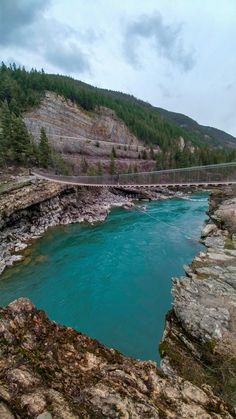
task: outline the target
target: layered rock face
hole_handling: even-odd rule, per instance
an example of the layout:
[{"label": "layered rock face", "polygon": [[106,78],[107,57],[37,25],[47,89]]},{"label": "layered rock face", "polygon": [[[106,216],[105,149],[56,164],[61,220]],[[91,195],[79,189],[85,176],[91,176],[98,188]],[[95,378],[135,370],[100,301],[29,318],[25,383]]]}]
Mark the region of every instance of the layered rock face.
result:
[{"label": "layered rock face", "polygon": [[[173,309],[167,316],[165,331],[160,350],[162,357],[162,371],[152,362],[143,362],[126,357],[114,350],[108,348],[70,328],[60,326],[49,320],[44,312],[37,310],[27,299],[19,299],[0,311],[0,418],[36,418],[40,419],[61,418],[204,418],[229,418],[236,417],[235,379],[236,375],[236,200],[236,193],[232,188],[211,192],[209,209],[210,220],[203,229],[202,236],[207,249],[195,257],[191,265],[185,267],[187,276],[173,281]],[[24,172],[24,175],[2,181],[0,191],[0,270],[4,268],[23,256],[14,254],[26,246],[29,239],[39,237],[49,226],[84,221],[92,222],[103,220],[112,206],[132,206],[132,198],[159,199],[176,193],[158,187],[152,191],[95,188],[76,188],[38,180]]]},{"label": "layered rock face", "polygon": [[27,172],[18,176],[14,176],[9,179],[5,176],[5,180],[0,183],[0,275],[5,268],[22,259],[23,255],[19,253],[27,247],[29,240],[34,239],[40,236],[50,227],[58,225],[64,225],[77,222],[87,222],[92,223],[104,220],[112,207],[131,207],[133,204],[133,199],[164,199],[170,196],[175,196],[181,194],[181,192],[172,191],[165,188],[157,187],[150,190],[143,188],[136,190],[135,188],[129,189],[116,188],[80,187],[74,187],[36,179],[34,176],[29,175]]},{"label": "layered rock face", "polygon": [[[127,170],[128,166],[134,165],[141,170],[152,170],[155,166],[155,162],[150,160],[150,150],[145,148],[141,142],[131,133],[126,126],[116,115],[113,111],[105,107],[101,107],[95,112],[86,112],[70,101],[51,92],[47,92],[39,107],[25,114],[24,119],[29,130],[37,141],[39,137],[41,127],[45,128],[48,137],[53,146],[59,151],[63,153],[64,157],[70,160],[73,164],[75,172],[79,172],[81,168],[81,157],[85,155],[91,167],[96,167],[97,162],[101,162],[104,169],[108,168],[113,146],[116,154],[116,165],[118,169]],[[142,154],[145,149],[149,158],[148,160],[142,160]]]},{"label": "layered rock face", "polygon": [[210,195],[210,203],[209,210],[210,220],[203,230],[202,235],[206,250],[195,257],[191,265],[185,267],[187,276],[180,278],[174,279],[172,292],[174,300],[173,309],[167,316],[165,332],[160,348],[163,359],[162,364],[163,370],[172,376],[177,374],[197,385],[205,383],[211,385],[215,393],[221,396],[230,404],[236,406],[236,197],[236,192],[234,188],[228,188],[223,191],[217,190]]},{"label": "layered rock face", "polygon": [[29,240],[37,238],[41,235],[50,227],[57,225],[63,225],[78,222],[94,222],[103,221],[107,215],[111,207],[120,206],[130,206],[131,202],[129,198],[124,195],[116,194],[107,189],[103,188],[69,187],[52,182],[38,180],[31,176],[21,176],[12,181],[6,183],[4,191],[4,184],[0,193],[0,274],[5,268],[22,259],[22,255],[18,253],[27,247]]},{"label": "layered rock face", "polygon": [[153,362],[142,362],[123,356],[114,349],[110,349],[70,328],[57,325],[48,319],[44,312],[37,310],[29,300],[23,298],[13,302],[6,308],[0,310],[0,337],[1,341],[0,364],[0,412],[1,418],[32,418],[45,419],[56,418],[61,419],[84,418],[207,418],[232,418],[227,408],[207,387],[201,389],[180,378],[168,378],[159,370]]}]

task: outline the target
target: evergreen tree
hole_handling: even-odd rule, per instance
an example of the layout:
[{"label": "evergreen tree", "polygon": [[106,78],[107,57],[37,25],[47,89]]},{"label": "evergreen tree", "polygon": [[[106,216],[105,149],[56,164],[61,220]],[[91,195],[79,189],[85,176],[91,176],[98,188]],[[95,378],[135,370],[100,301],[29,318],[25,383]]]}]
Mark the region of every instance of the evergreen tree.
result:
[{"label": "evergreen tree", "polygon": [[[0,109],[0,130],[0,154],[1,164],[9,162],[28,164],[32,152],[34,162],[35,148],[25,133],[25,129],[20,121],[16,119],[21,116],[23,112],[39,105],[40,101],[46,90],[51,91],[70,99],[78,105],[89,111],[102,106],[112,109],[116,114],[126,125],[132,134],[138,137],[151,150],[146,157],[144,152],[143,158],[153,158],[152,146],[158,145],[162,151],[162,164],[164,168],[202,164],[218,163],[236,160],[236,152],[225,147],[219,149],[217,139],[213,139],[214,133],[210,141],[211,147],[207,146],[205,136],[201,126],[197,130],[186,129],[176,124],[174,119],[172,120],[167,117],[158,109],[131,96],[94,87],[68,77],[50,74],[33,69],[29,72],[23,67],[18,67],[14,64],[7,67],[3,62],[0,66]],[[192,154],[188,149],[176,154],[175,139],[184,137],[185,144],[194,145],[195,150]],[[11,121],[7,123],[7,118],[6,105],[7,103]],[[114,146],[113,157],[116,158],[116,151]],[[220,144],[225,144],[222,136]],[[126,144],[123,150],[127,150]]]},{"label": "evergreen tree", "polygon": [[156,155],[156,169],[158,170],[162,170],[163,168],[163,154],[164,153],[160,152]]},{"label": "evergreen tree", "polygon": [[151,147],[150,150],[150,158],[151,160],[155,160],[155,155],[153,147]]},{"label": "evergreen tree", "polygon": [[52,149],[50,145],[49,144],[45,129],[42,127],[40,131],[40,137],[38,149],[38,157],[40,166],[46,168],[50,167],[50,166],[52,162]]},{"label": "evergreen tree", "polygon": [[142,149],[142,159],[146,160],[147,158],[147,153],[145,148],[143,151]]},{"label": "evergreen tree", "polygon": [[103,176],[103,170],[101,162],[99,160],[97,167],[97,175],[101,176],[102,174]]},{"label": "evergreen tree", "polygon": [[0,161],[1,165],[6,164],[8,160],[11,144],[11,114],[6,100],[2,105],[1,112],[1,118],[0,139]]},{"label": "evergreen tree", "polygon": [[31,139],[25,124],[22,118],[10,112],[7,102],[2,105],[1,114],[1,125],[0,142],[1,160],[1,164],[5,163],[12,163],[14,162],[26,165],[28,165],[31,160],[32,162],[34,151]]},{"label": "evergreen tree", "polygon": [[14,159],[17,162],[24,164],[28,164],[31,158],[32,158],[32,154],[33,150],[32,149],[31,138],[29,134],[25,124],[22,118],[18,117],[13,114],[12,117],[12,144]]},{"label": "evergreen tree", "polygon": [[71,173],[71,169],[69,165],[68,165],[60,154],[54,150],[52,150],[51,159],[52,157],[52,162],[51,164],[54,169],[56,173],[64,175],[68,175]]},{"label": "evergreen tree", "polygon": [[114,156],[112,153],[111,155],[109,167],[109,173],[110,175],[114,175],[115,173],[115,165]]},{"label": "evergreen tree", "polygon": [[112,155],[115,159],[117,157],[116,152],[114,145],[112,147]]}]

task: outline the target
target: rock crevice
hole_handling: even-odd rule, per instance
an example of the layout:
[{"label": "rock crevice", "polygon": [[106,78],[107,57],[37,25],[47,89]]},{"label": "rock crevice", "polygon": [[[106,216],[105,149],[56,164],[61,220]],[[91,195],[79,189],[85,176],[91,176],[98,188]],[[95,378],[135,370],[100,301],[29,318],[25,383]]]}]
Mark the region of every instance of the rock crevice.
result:
[{"label": "rock crevice", "polygon": [[162,358],[162,367],[168,374],[181,376],[197,385],[205,383],[212,386],[214,393],[223,398],[231,405],[236,406],[236,233],[236,204],[234,187],[223,190],[217,190],[211,193],[209,199],[209,222],[202,230],[202,239],[207,249],[195,257],[190,266],[185,267],[187,277],[174,278],[172,291],[173,297],[173,308],[167,315],[165,331],[160,347]]}]

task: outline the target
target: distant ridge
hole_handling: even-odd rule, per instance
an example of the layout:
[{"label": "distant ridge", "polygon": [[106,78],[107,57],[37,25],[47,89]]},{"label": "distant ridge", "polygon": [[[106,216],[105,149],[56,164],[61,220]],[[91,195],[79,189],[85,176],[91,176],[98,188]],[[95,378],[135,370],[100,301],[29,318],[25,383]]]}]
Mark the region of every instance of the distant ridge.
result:
[{"label": "distant ridge", "polygon": [[162,116],[171,122],[177,125],[182,128],[186,129],[194,135],[198,136],[202,136],[202,141],[208,142],[214,146],[224,146],[236,148],[236,138],[233,136],[219,129],[213,127],[201,125],[191,118],[183,114],[170,111],[166,110],[162,108],[156,108]]},{"label": "distant ridge", "polygon": [[[70,151],[70,160],[80,171],[82,166],[87,167],[87,162],[80,159],[89,153],[91,167],[85,171],[96,169],[97,172],[103,170],[115,171],[120,169],[124,162],[127,170],[134,172],[143,168],[149,161],[147,170],[173,168],[222,163],[236,161],[236,138],[218,129],[201,125],[187,116],[156,107],[129,94],[98,88],[67,76],[55,74],[50,74],[34,69],[26,71],[24,67],[18,67],[14,64],[7,66],[2,62],[0,70],[0,164],[23,163],[29,165],[40,160],[37,148],[37,141],[32,145],[22,118],[31,110],[38,123],[39,130],[53,125],[48,119],[50,115],[55,122],[61,123],[68,116],[66,108],[63,116],[57,111],[60,100],[64,109],[66,103],[77,107],[76,113],[80,115],[78,119],[86,121],[85,126],[93,124],[90,132],[97,144],[90,150],[82,150],[77,148],[71,147],[72,140],[68,140],[65,149]],[[98,142],[103,140],[128,145],[121,154],[120,146],[105,152],[105,142],[103,149]],[[133,142],[144,150],[136,150],[136,156],[130,154],[133,150],[128,148]],[[76,134],[87,137],[88,130],[83,128],[83,123]],[[70,111],[73,120],[68,119],[66,131],[63,135],[67,136],[74,118]],[[52,94],[50,103],[44,104],[47,93]],[[57,141],[53,146],[57,151],[59,146]],[[91,159],[97,159],[95,169]],[[60,121],[56,121],[54,117],[55,111]],[[46,113],[42,118],[42,105]],[[73,131],[70,136],[77,137]]]}]

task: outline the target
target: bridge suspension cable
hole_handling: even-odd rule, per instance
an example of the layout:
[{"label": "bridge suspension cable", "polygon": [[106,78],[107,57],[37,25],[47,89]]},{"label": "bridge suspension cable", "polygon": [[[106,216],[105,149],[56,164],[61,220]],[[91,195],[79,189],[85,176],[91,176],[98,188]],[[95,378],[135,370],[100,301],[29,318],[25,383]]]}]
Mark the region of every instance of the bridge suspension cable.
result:
[{"label": "bridge suspension cable", "polygon": [[232,163],[227,163],[174,169],[146,172],[109,175],[91,176],[66,176],[43,172],[36,169],[31,172],[37,177],[60,183],[87,186],[122,186],[126,187],[141,186],[153,186],[164,185],[162,186],[201,185],[232,184],[236,183],[236,162],[230,162]]}]

